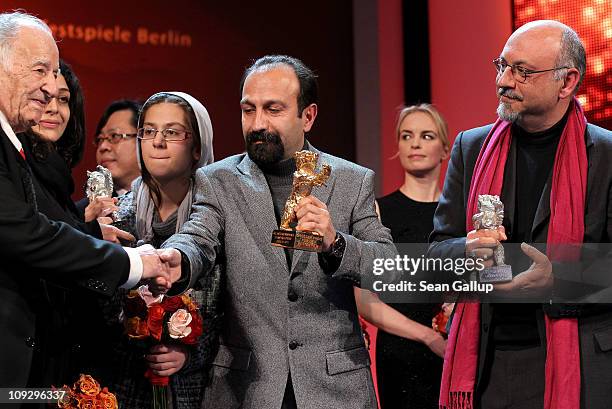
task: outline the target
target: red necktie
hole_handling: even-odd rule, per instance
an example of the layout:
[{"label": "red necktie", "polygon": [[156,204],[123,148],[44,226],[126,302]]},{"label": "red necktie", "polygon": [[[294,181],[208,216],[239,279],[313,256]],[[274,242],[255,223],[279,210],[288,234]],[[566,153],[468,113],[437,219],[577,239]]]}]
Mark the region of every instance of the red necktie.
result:
[{"label": "red necktie", "polygon": [[25,158],[26,160],[25,155],[23,148],[21,148],[19,152],[21,156],[25,161]]}]

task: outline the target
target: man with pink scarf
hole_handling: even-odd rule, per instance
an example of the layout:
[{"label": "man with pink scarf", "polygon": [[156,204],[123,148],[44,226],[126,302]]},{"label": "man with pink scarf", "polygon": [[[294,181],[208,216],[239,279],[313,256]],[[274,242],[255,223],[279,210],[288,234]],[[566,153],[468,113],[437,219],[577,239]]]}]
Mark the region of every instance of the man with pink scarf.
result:
[{"label": "man with pink scarf", "polygon": [[[586,285],[586,273],[579,271],[570,279],[567,275],[567,265],[577,266],[581,252],[570,252],[567,248],[585,243],[609,243],[612,236],[612,132],[587,123],[582,107],[575,96],[586,70],[586,58],[583,44],[572,29],[556,21],[534,21],[523,26],[512,34],[494,63],[497,73],[498,119],[494,124],[459,133],[455,141],[444,187],[435,216],[429,257],[479,257],[492,266],[493,249],[502,242],[520,243],[524,261],[520,269],[513,266],[514,279],[510,282],[495,285],[495,294],[516,297],[523,293],[551,294],[551,303],[532,304],[520,303],[458,303],[453,316],[441,385],[440,408],[527,409],[612,408],[612,306],[601,304],[568,304],[552,303],[555,294],[570,285],[575,294],[583,295],[595,287]],[[481,194],[499,195],[505,206],[504,225],[497,230],[475,230],[472,219]],[[525,243],[546,243],[546,250],[536,248]]]}]

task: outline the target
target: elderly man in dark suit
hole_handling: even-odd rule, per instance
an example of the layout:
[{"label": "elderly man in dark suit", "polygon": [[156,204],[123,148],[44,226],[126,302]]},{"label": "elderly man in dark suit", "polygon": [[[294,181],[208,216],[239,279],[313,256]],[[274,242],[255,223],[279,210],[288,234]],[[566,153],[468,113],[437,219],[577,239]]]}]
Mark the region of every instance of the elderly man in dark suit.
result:
[{"label": "elderly man in dark suit", "polygon": [[[494,62],[497,72],[498,120],[495,124],[459,133],[455,141],[443,191],[434,221],[434,231],[431,236],[430,257],[480,257],[490,266],[494,248],[502,241],[546,243],[545,253],[523,243],[521,247],[531,266],[507,283],[495,285],[496,293],[515,297],[523,293],[558,294],[569,277],[560,275],[569,261],[578,263],[568,244],[609,243],[612,236],[612,166],[612,132],[587,123],[579,102],[574,96],[586,70],[585,50],[573,29],[555,21],[536,21],[519,28],[508,40],[501,54]],[[446,353],[439,406],[446,408],[480,407],[485,408],[605,408],[612,402],[612,310],[608,305],[528,304],[457,304]],[[474,230],[472,218],[480,194],[500,195],[505,207],[504,226],[496,230]],[[570,284],[576,289],[589,286],[576,281]]]},{"label": "elderly man in dark suit", "polygon": [[0,190],[2,194],[0,205],[0,338],[0,387],[51,386],[27,384],[33,375],[30,371],[33,354],[40,349],[36,325],[37,316],[44,303],[44,280],[52,280],[61,284],[78,286],[104,294],[110,294],[119,286],[131,287],[141,280],[159,276],[158,285],[166,285],[179,271],[163,265],[154,251],[124,249],[117,245],[94,239],[62,223],[51,222],[43,215],[37,212],[33,184],[33,176],[26,162],[21,144],[15,134],[27,130],[39,121],[51,97],[57,94],[56,77],[59,65],[58,50],[48,26],[38,18],[18,12],[0,14],[0,163]]},{"label": "elderly man in dark suit", "polygon": [[[169,239],[163,246],[180,250],[185,268],[183,272],[185,284],[192,284],[200,274],[209,274],[215,262],[221,260],[225,262],[222,311],[225,315],[221,330],[219,349],[213,364],[211,381],[205,391],[203,408],[377,408],[369,364],[369,359],[360,330],[352,285],[359,285],[362,274],[371,273],[374,258],[392,258],[396,254],[389,231],[381,225],[375,213],[372,171],[316,150],[305,138],[317,115],[317,84],[313,72],[300,61],[289,56],[266,56],[255,62],[245,73],[242,84],[242,126],[248,153],[233,156],[197,171],[197,191],[193,215],[180,232]],[[319,153],[319,165],[331,164],[331,175],[324,186],[317,186],[296,206],[297,228],[318,232],[323,238],[322,253],[285,249],[271,246],[272,232],[278,227],[286,201],[292,189],[292,180],[296,167],[294,153],[304,149]]]}]

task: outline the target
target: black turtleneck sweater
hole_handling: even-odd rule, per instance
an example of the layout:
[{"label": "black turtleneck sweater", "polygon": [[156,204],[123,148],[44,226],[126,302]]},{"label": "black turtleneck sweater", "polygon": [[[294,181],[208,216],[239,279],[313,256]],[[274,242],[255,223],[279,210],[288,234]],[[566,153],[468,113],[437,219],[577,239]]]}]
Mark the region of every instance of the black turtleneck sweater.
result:
[{"label": "black turtleneck sweater", "polygon": [[[531,233],[536,212],[544,187],[552,172],[556,153],[561,134],[567,121],[567,114],[559,122],[552,127],[542,132],[530,133],[516,125],[512,125],[512,143],[516,149],[516,189],[513,228],[507,240],[512,243],[532,242]],[[536,316],[541,308],[541,304],[514,304],[496,304],[493,309],[492,332],[493,344],[496,349],[522,349],[536,346],[540,344]],[[529,260],[523,257],[524,263],[518,268],[522,271],[530,265]]]},{"label": "black turtleneck sweater", "polygon": [[516,175],[516,196],[514,222],[514,230],[510,239],[512,242],[519,243],[523,241],[532,241],[531,231],[536,211],[545,185],[552,171],[556,152],[562,131],[566,123],[566,116],[562,120],[549,129],[541,132],[530,133],[515,125],[512,129],[512,136],[516,143],[517,152]]},{"label": "black turtleneck sweater", "polygon": [[[294,158],[293,157],[265,167],[260,167],[267,181],[271,194],[273,202],[277,224],[279,224],[282,216],[285,204],[292,191],[293,173],[297,170]],[[285,249],[285,253],[287,260],[288,266],[291,266],[293,251],[289,249]]]},{"label": "black turtleneck sweater", "polygon": [[276,219],[279,224],[282,215],[286,201],[290,194],[292,189],[293,177],[293,173],[297,170],[294,158],[290,158],[265,167],[261,167],[271,192],[274,206]]}]

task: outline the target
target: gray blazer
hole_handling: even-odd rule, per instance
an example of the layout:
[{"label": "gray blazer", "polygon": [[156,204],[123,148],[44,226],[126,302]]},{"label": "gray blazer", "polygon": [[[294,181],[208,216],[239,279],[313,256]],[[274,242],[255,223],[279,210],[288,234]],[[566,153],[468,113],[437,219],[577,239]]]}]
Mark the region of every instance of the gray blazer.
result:
[{"label": "gray blazer", "polygon": [[222,310],[225,315],[221,330],[219,350],[213,363],[211,382],[205,391],[203,408],[280,408],[289,372],[299,408],[376,408],[369,358],[362,338],[352,287],[359,284],[361,275],[371,273],[374,258],[395,257],[396,253],[389,230],[381,224],[375,213],[372,170],[309,148],[320,154],[320,163],[331,164],[332,174],[325,186],[315,187],[312,193],[327,205],[335,228],[346,238],[346,249],[340,267],[334,272],[328,271],[316,253],[295,251],[290,271],[283,249],[270,245],[272,232],[277,227],[271,194],[265,178],[259,167],[244,154],[233,156],[199,170],[196,176],[197,193],[189,222],[162,246],[178,248],[188,259],[191,267],[190,286],[202,274],[209,274],[216,261],[225,264]]}]

